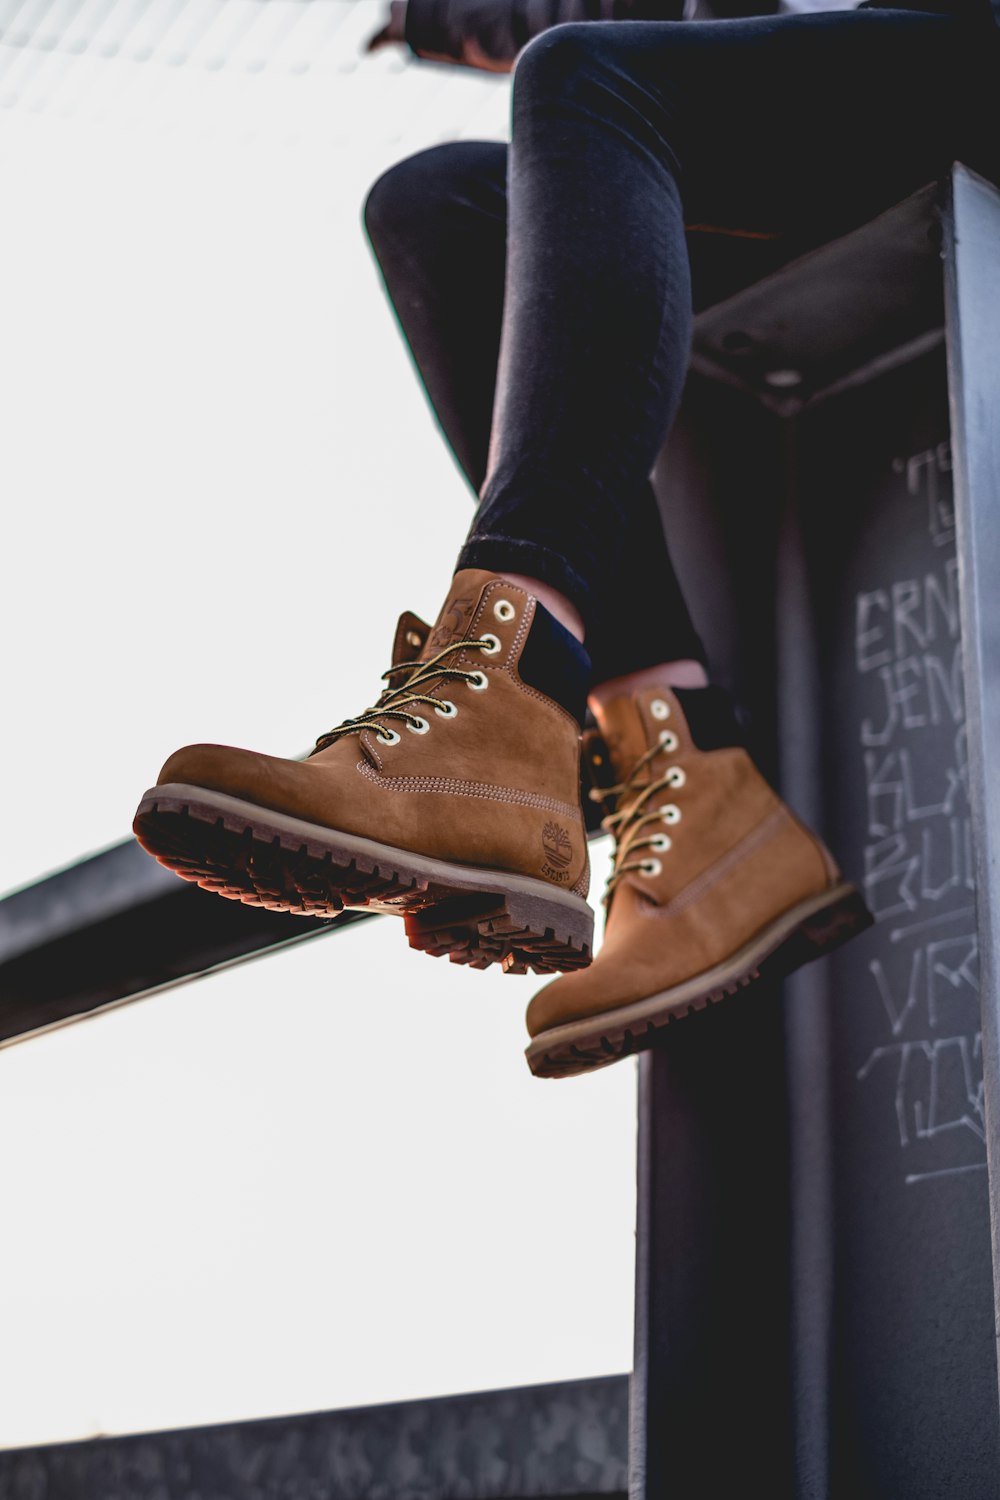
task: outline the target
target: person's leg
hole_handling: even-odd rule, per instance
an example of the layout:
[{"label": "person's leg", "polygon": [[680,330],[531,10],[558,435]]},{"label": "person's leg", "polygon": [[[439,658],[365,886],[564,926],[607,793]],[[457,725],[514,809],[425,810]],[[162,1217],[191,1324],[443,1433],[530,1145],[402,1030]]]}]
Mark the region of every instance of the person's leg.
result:
[{"label": "person's leg", "polygon": [[371,188],[365,206],[365,226],[394,311],[447,444],[477,499],[486,474],[503,309],[507,219],[507,147],[501,143],[469,141],[436,146],[392,166]]},{"label": "person's leg", "polygon": [[[818,238],[856,224],[927,180],[944,166],[964,125],[963,73],[970,62],[951,17],[878,11],[707,23],[609,23],[559,27],[537,39],[522,56],[515,72],[507,296],[490,466],[478,515],[459,563],[519,570],[561,588],[590,623],[599,613],[602,591],[632,557],[633,504],[673,419],[686,371],[691,312],[684,220],[769,235],[810,226]],[[625,651],[637,632],[620,631],[616,645]],[[610,668],[616,676],[635,665],[624,660]]]},{"label": "person's leg", "polygon": [[[486,142],[458,142],[432,148],[394,166],[372,186],[365,209],[366,226],[392,304],[444,437],[477,498],[486,478],[502,322],[507,244],[507,146]],[[704,649],[693,624],[665,541],[658,506],[649,481],[644,478],[627,504],[630,532],[628,569],[609,569],[599,583],[585,638],[596,681],[667,660],[679,662],[670,679],[691,686],[704,679]],[[580,615],[558,590],[534,576],[505,567],[504,574],[534,592],[567,627],[580,632]]]},{"label": "person's leg", "polygon": [[[684,284],[684,221],[763,233],[810,231],[817,239],[848,229],[940,174],[968,137],[967,99],[982,79],[964,29],[945,16],[869,12],[697,25],[616,25],[557,29],[530,47],[515,83],[509,282],[490,473],[464,558],[503,567],[506,558],[535,556],[587,613],[604,567],[619,567],[630,538],[626,500],[661,445],[679,398],[691,315]],[[529,1006],[529,1063],[551,1077],[593,1068],[649,1044],[659,1026],[751,982],[765,966],[778,974],[836,945],[870,921],[858,892],[752,767],[729,704],[715,688],[685,693],[664,667],[649,674],[628,670],[590,695],[605,740],[590,745],[617,850],[605,944],[591,969],[550,984]],[[572,316],[597,306],[600,319]]]}]

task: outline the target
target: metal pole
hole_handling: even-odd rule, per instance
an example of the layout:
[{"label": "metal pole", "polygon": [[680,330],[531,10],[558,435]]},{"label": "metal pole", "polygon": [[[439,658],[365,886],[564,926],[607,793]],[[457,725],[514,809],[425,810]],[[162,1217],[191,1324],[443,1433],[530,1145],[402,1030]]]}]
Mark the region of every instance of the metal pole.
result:
[{"label": "metal pole", "polygon": [[982,1014],[984,1084],[995,1301],[1000,1326],[1000,1028],[1000,743],[1000,191],[960,164],[952,172],[951,199],[945,225],[946,325],[967,719],[969,795],[974,841]]}]

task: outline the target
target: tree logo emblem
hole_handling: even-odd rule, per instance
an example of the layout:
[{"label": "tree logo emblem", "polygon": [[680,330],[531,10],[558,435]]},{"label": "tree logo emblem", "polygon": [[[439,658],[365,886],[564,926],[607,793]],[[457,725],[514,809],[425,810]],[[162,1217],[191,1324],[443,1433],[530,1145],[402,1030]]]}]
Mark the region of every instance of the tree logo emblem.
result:
[{"label": "tree logo emblem", "polygon": [[543,849],[548,860],[551,864],[559,868],[564,868],[569,865],[572,857],[572,847],[570,838],[566,830],[560,825],[554,822],[548,822],[544,826],[542,838]]}]

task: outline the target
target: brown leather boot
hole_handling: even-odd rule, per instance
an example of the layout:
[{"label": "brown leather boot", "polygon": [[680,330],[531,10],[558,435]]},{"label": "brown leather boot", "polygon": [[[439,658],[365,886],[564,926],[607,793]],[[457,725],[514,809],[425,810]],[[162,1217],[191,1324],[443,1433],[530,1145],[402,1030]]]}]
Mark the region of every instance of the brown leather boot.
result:
[{"label": "brown leather boot", "polygon": [[[857,888],[844,881],[828,851],[795,817],[757,771],[745,749],[732,746],[714,724],[688,723],[681,700],[695,705],[699,693],[676,693],[665,687],[613,700],[601,716],[602,736],[588,736],[587,752],[597,763],[598,799],[610,798],[616,809],[604,822],[616,839],[615,861],[606,899],[609,909],[604,943],[588,972],[556,980],[533,998],[527,1013],[529,1066],[540,1076],[560,1077],[596,1068],[649,1045],[666,1022],[735,992],[764,973],[778,977],[837,946],[872,922]],[[606,746],[615,785],[609,787],[603,761]]]},{"label": "brown leather boot", "polygon": [[530,594],[484,571],[465,570],[457,574],[434,631],[408,613],[399,622],[389,683],[375,707],[321,736],[311,757],[299,762],[217,745],[192,745],[172,755],[137,811],[134,830],[143,847],[180,876],[233,899],[306,915],[332,916],[346,906],[403,914],[411,946],[481,968],[500,961],[508,971],[550,973],[590,962],[593,915],[587,903],[588,861],[579,787],[579,724],[586,693],[586,655]]}]

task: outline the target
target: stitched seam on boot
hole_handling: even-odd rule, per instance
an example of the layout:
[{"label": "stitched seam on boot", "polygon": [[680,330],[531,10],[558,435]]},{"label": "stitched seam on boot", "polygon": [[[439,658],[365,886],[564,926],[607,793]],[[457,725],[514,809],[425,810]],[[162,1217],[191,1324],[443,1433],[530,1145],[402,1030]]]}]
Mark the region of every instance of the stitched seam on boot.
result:
[{"label": "stitched seam on boot", "polygon": [[780,806],[664,906],[647,911],[646,915],[654,917],[665,917],[678,914],[696,902],[746,856],[773,838],[778,832],[780,826],[791,821],[784,807]]},{"label": "stitched seam on boot", "polygon": [[545,707],[560,716],[572,728],[574,735],[579,736],[580,726],[572,714],[553,699],[548,697],[540,691],[533,688],[527,684],[518,676],[515,681],[519,690]]},{"label": "stitched seam on boot", "polygon": [[[497,662],[484,664],[490,669],[510,673],[535,611],[529,595],[529,606],[524,610],[514,639]],[[488,607],[492,598],[503,591],[503,584],[497,580],[486,586],[481,597],[480,606],[473,616],[470,628],[473,633],[480,630],[488,618]],[[512,589],[518,586],[509,585]]]},{"label": "stitched seam on boot", "polygon": [[493,784],[472,782],[453,778],[420,776],[410,777],[379,775],[371,766],[359,762],[356,767],[359,773],[385,790],[403,792],[439,793],[477,798],[559,813],[575,820],[580,817],[580,809],[557,799],[518,789]]},{"label": "stitched seam on boot", "polygon": [[383,768],[383,761],[374,743],[374,736],[367,731],[363,731],[359,737],[362,748],[366,754],[370,754],[374,759],[380,772]]}]

